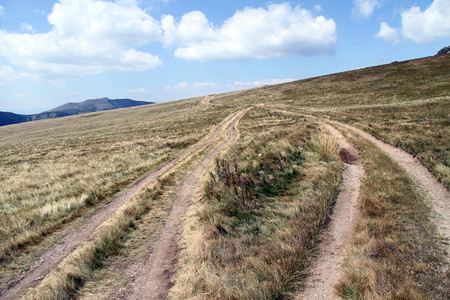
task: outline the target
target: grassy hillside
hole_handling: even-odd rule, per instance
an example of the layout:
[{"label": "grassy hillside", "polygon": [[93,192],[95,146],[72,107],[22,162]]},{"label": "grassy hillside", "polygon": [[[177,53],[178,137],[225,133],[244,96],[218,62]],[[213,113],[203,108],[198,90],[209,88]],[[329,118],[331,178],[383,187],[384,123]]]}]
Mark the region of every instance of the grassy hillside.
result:
[{"label": "grassy hillside", "polygon": [[437,56],[362,69],[283,84],[229,94],[224,94],[212,101],[235,106],[260,104],[338,120],[357,126],[384,140],[401,147],[418,156],[441,181],[449,188],[450,184],[450,137],[448,133],[450,122],[450,55]]},{"label": "grassy hillside", "polygon": [[[144,175],[196,144],[231,114],[245,107],[253,107],[239,123],[240,138],[224,157],[229,163],[219,161],[196,187],[200,192],[188,214],[182,236],[180,258],[175,276],[176,282],[168,297],[235,299],[289,298],[305,277],[339,189],[342,166],[337,155],[335,142],[312,116],[349,123],[414,154],[449,188],[450,184],[450,56],[442,55],[314,78],[278,85],[217,95],[207,104],[200,102],[204,97],[113,111],[97,112],[57,119],[0,127],[0,267],[0,291],[22,272],[30,267],[38,256],[85,220],[87,216],[100,209],[121,191]],[[385,167],[392,164],[364,142],[346,133],[360,150],[367,173],[362,190],[367,194],[360,209],[364,217],[358,225],[356,236],[339,289],[342,297],[352,299],[421,299],[424,295],[437,300],[445,294],[446,275],[437,268],[446,264],[441,244],[431,221],[431,212],[423,196],[400,169]],[[70,264],[70,273],[83,274],[82,281],[73,277],[71,282],[50,283],[64,290],[59,295],[89,299],[106,299],[127,293],[130,283],[122,276],[127,263],[144,258],[154,242],[171,206],[171,201],[181,182],[212,146],[208,146],[191,157],[154,190],[144,192],[133,200],[133,208],[113,222],[120,230],[105,237],[99,236],[81,249],[96,248],[92,265]],[[352,262],[368,267],[356,274]],[[39,285],[30,297],[40,299],[40,290]],[[402,269],[395,279],[392,275],[393,269],[386,266]],[[396,293],[403,281],[409,283],[402,292]],[[415,261],[410,268],[403,261]],[[411,240],[411,236],[428,237]]]}]

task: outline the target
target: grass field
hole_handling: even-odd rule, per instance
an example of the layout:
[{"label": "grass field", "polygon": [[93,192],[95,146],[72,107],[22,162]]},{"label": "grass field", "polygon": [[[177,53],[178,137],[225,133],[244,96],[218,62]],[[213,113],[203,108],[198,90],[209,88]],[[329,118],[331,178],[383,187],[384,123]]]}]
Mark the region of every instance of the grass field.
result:
[{"label": "grass field", "polygon": [[[334,140],[311,116],[348,123],[416,155],[448,189],[450,185],[450,56],[444,55],[357,70],[278,85],[217,95],[210,100],[213,105],[201,103],[203,97],[153,105],[0,127],[0,270],[0,291],[32,265],[37,257],[85,221],[85,217],[99,210],[116,195],[145,175],[199,142],[231,114],[245,107],[252,107],[238,124],[240,139],[202,176],[181,232],[180,251],[169,299],[290,299],[306,276],[340,186],[342,167]],[[341,129],[352,143],[360,150],[366,173],[361,190],[360,219],[345,262],[344,275],[336,289],[344,299],[444,299],[448,294],[448,264],[445,251],[432,222],[430,205],[408,176],[390,160],[361,138]],[[211,145],[198,151],[175,168],[158,186],[135,197],[87,242],[83,244],[28,295],[32,299],[107,299],[126,295],[131,285],[122,275],[128,264],[143,260],[163,225],[175,193],[191,168],[215,146]]]},{"label": "grass field", "polygon": [[[95,113],[60,119],[42,121],[0,128],[0,147],[3,155],[0,159],[2,167],[0,190],[0,239],[1,283],[4,284],[21,269],[29,265],[41,247],[36,245],[47,240],[67,227],[82,216],[91,212],[126,186],[181,152],[204,136],[228,114],[226,109],[219,112],[197,105],[197,99],[176,103],[163,104],[156,107],[149,106],[139,109],[134,108],[111,112]],[[15,264],[20,261],[21,266]]]}]

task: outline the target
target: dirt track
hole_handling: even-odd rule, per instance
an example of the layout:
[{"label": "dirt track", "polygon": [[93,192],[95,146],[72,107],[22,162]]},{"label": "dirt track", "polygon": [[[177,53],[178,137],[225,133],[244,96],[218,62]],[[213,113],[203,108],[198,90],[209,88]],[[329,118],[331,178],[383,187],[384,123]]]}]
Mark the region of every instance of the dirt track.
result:
[{"label": "dirt track", "polygon": [[[82,243],[121,206],[134,196],[153,183],[177,163],[208,144],[213,143],[225,128],[228,130],[228,139],[219,145],[203,159],[185,181],[173,202],[173,206],[160,238],[150,251],[150,255],[144,264],[132,266],[134,274],[138,274],[132,285],[133,290],[128,299],[160,299],[165,297],[171,285],[171,279],[176,261],[178,230],[193,193],[195,183],[200,175],[212,161],[216,155],[231,144],[238,137],[234,127],[247,110],[243,110],[233,114],[207,138],[139,181],[85,220],[84,224],[64,237],[61,244],[56,245],[40,257],[33,267],[20,278],[10,284],[10,288],[0,295],[0,299],[17,299],[29,288],[35,286],[56,266]],[[323,235],[318,262],[313,268],[310,276],[305,283],[305,290],[295,299],[330,299],[333,295],[333,287],[339,276],[345,248],[350,242],[358,211],[357,204],[360,182],[363,172],[362,168],[357,159],[357,151],[331,126],[325,125],[338,140],[341,150],[341,156],[346,165],[343,175],[343,185],[335,206],[327,232]],[[428,196],[436,213],[435,222],[442,237],[450,241],[450,193],[427,169],[417,158],[398,148],[388,144],[359,129],[343,123],[328,121],[332,124],[349,129],[371,142],[391,157],[413,177]],[[209,104],[213,96],[202,99],[202,104]],[[299,113],[276,109],[282,112],[298,114]],[[447,252],[450,256],[450,245],[447,243]]]},{"label": "dirt track", "polygon": [[195,168],[186,180],[182,185],[178,193],[173,201],[172,209],[161,233],[160,239],[154,244],[146,261],[142,264],[134,266],[126,272],[137,275],[132,284],[133,289],[127,299],[164,299],[172,285],[171,278],[174,272],[178,250],[178,238],[180,225],[182,224],[182,218],[190,204],[190,200],[193,195],[195,189],[195,185],[200,176],[213,161],[216,156],[222,151],[231,145],[237,138],[238,134],[235,128],[236,124],[248,109],[236,113],[228,126],[228,138],[207,155]]},{"label": "dirt track", "polygon": [[62,239],[62,243],[56,245],[51,249],[41,255],[34,265],[22,276],[9,284],[9,288],[0,295],[0,299],[17,299],[31,287],[35,286],[54,268],[66,257],[76,249],[81,244],[88,239],[91,234],[102,224],[108,220],[117,210],[120,207],[130,199],[142,191],[143,189],[156,182],[159,177],[170,169],[177,163],[201,148],[215,141],[226,125],[231,121],[227,119],[234,118],[241,114],[235,113],[229,117],[206,139],[196,144],[195,146],[173,159],[157,170],[147,175],[96,212],[85,220],[84,225],[69,233]]},{"label": "dirt track", "polygon": [[213,103],[209,102],[216,96],[214,95],[209,95],[205,97],[199,102],[204,105],[209,105]]},{"label": "dirt track", "polygon": [[[450,193],[438,180],[423,164],[418,158],[401,149],[376,138],[370,134],[350,125],[335,121],[328,120],[329,123],[346,128],[356,133],[376,146],[380,148],[383,152],[387,154],[405,170],[418,184],[420,188],[424,191],[430,202],[434,212],[434,222],[436,225],[439,233],[446,242],[447,252],[447,259],[450,263]],[[268,109],[286,113],[301,115],[317,120],[317,118],[313,116],[287,110],[270,107],[264,107]]]},{"label": "dirt track", "polygon": [[345,139],[338,131],[328,124],[323,124],[327,129],[337,140],[339,144],[341,158],[345,164],[342,186],[332,213],[330,222],[323,236],[319,249],[319,256],[316,262],[312,267],[310,271],[310,275],[306,280],[304,285],[305,289],[300,293],[296,295],[295,299],[311,299],[324,300],[333,298],[334,286],[340,278],[341,268],[345,255],[345,249],[350,244],[358,215],[358,201],[361,182],[364,171],[362,166],[358,159],[358,151],[349,143]]},{"label": "dirt track", "polygon": [[[447,253],[447,261],[450,262],[450,193],[424,165],[414,156],[399,148],[384,142],[365,132],[352,126],[339,122],[327,120],[329,123],[349,129],[372,143],[388,155],[406,171],[417,183],[419,187],[423,190],[430,201],[434,214],[434,221],[441,236],[443,238]],[[308,279],[306,285],[311,287],[308,292],[306,289],[304,294],[298,299],[329,299],[332,295],[333,283],[328,277],[335,279],[335,275],[328,269],[324,269],[320,270],[321,267],[317,266],[312,273],[312,278]],[[290,114],[302,115],[317,121],[315,116],[305,115],[297,112],[269,107],[264,108]],[[329,247],[326,242],[327,236],[320,247],[323,253],[327,252],[325,248]],[[336,136],[336,130],[331,128],[331,132]],[[318,264],[327,265],[326,261]],[[332,225],[330,224],[329,231],[332,231]],[[334,266],[339,268],[341,264]],[[346,176],[344,171],[344,181]],[[342,140],[339,136],[338,140]],[[327,286],[324,282],[328,282]],[[323,273],[323,276],[318,275]],[[336,210],[338,205],[336,203]],[[337,133],[340,137],[340,133]],[[338,260],[333,261],[338,262]]]},{"label": "dirt track", "polygon": [[399,148],[384,142],[361,130],[349,125],[337,122],[331,122],[353,131],[362,137],[368,140],[387,154],[396,162],[414,179],[415,179],[421,189],[425,192],[431,203],[433,209],[435,213],[434,218],[434,222],[436,225],[439,233],[447,242],[447,259],[450,263],[450,234],[450,193],[425,166],[414,156]]}]

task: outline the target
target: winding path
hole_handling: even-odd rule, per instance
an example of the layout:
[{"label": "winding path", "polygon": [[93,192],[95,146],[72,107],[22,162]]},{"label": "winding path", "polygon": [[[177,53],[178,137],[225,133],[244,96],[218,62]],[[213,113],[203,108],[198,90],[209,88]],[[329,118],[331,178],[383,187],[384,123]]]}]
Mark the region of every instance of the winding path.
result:
[{"label": "winding path", "polygon": [[171,278],[174,273],[178,250],[179,229],[183,220],[182,218],[186,212],[190,204],[190,200],[194,194],[195,186],[200,176],[214,160],[217,155],[231,145],[238,137],[238,132],[235,127],[238,122],[250,108],[239,111],[235,114],[228,126],[228,138],[220,144],[203,159],[195,168],[182,185],[173,202],[172,208],[167,219],[158,241],[154,244],[146,261],[142,264],[134,266],[134,271],[127,270],[127,273],[138,274],[132,283],[132,290],[127,299],[165,299],[169,290],[172,285]]}]

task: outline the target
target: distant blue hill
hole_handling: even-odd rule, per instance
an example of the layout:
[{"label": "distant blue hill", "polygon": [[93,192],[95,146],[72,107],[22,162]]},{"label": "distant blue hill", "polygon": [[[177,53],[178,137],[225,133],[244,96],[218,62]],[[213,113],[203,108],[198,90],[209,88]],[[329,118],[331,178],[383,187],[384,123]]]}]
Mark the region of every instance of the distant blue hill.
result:
[{"label": "distant blue hill", "polygon": [[0,126],[20,123],[37,120],[56,118],[80,114],[89,112],[93,112],[109,110],[152,104],[155,102],[138,101],[127,99],[118,99],[100,98],[98,99],[91,99],[77,103],[68,103],[53,109],[36,114],[28,115],[24,115],[7,112],[0,112]]}]

